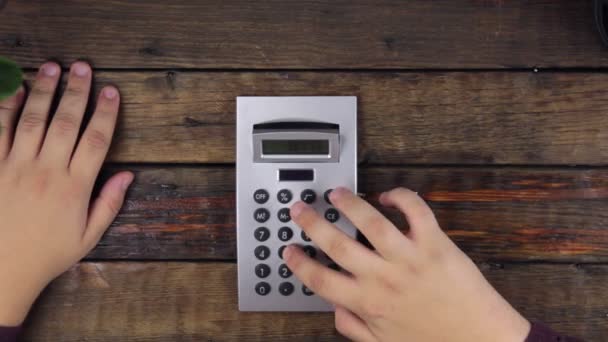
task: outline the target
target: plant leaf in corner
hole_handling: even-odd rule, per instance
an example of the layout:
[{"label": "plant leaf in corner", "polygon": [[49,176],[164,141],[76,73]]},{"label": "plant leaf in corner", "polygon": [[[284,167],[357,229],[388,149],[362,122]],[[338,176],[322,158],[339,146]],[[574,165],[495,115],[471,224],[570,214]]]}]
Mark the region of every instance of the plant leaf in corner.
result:
[{"label": "plant leaf in corner", "polygon": [[0,100],[4,99],[11,96],[18,90],[21,85],[23,81],[23,77],[22,72],[18,65],[12,61],[2,57],[0,57]]}]

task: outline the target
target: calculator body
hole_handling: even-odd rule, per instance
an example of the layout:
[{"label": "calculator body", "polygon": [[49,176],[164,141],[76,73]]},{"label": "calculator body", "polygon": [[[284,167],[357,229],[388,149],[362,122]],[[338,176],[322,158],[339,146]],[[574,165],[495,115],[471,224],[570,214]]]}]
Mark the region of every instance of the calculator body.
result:
[{"label": "calculator body", "polygon": [[238,282],[239,311],[332,311],[333,307],[304,286],[286,266],[281,256],[282,248],[293,243],[300,245],[312,257],[324,264],[337,269],[336,265],[321,251],[314,244],[289,217],[289,209],[297,200],[308,202],[321,215],[352,237],[356,236],[356,228],[328,202],[327,196],[330,190],[342,185],[356,193],[357,175],[357,108],[356,97],[346,96],[312,97],[237,97],[237,123],[236,186]]}]

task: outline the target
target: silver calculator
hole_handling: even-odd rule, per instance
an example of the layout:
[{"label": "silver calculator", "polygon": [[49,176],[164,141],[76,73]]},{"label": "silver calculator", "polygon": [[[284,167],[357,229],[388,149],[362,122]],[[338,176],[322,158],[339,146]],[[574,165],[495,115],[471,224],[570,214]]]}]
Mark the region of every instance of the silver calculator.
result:
[{"label": "silver calculator", "polygon": [[237,97],[237,123],[236,184],[238,284],[239,311],[332,311],[333,307],[303,285],[292,273],[282,260],[282,251],[285,246],[294,243],[300,245],[309,256],[334,269],[339,269],[301,230],[291,219],[289,209],[298,199],[307,203],[353,238],[356,234],[356,228],[329,203],[328,194],[334,188],[340,186],[348,188],[356,193],[357,175],[357,102],[354,96],[322,96],[318,97]]}]

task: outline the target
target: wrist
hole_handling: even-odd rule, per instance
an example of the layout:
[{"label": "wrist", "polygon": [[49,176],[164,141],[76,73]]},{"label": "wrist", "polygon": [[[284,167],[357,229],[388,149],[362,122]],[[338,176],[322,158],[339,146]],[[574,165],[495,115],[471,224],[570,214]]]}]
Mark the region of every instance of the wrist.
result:
[{"label": "wrist", "polygon": [[18,278],[3,274],[0,281],[0,326],[12,327],[21,325],[28,313],[31,307],[41,291],[44,287],[35,284],[31,281],[22,281]]}]

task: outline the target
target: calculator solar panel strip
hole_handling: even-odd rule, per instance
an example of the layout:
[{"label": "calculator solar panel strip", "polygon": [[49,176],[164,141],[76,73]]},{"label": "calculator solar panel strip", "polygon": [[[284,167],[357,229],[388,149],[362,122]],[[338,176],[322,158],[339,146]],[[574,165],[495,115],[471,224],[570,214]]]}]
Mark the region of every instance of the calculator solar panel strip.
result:
[{"label": "calculator solar panel strip", "polygon": [[354,238],[356,234],[355,227],[328,202],[327,195],[331,189],[340,186],[346,187],[356,193],[357,175],[357,99],[351,96],[322,97],[237,97],[237,153],[236,157],[237,179],[237,250],[239,311],[332,311],[333,307],[304,286],[286,266],[280,255],[283,247],[293,243],[301,245],[308,254],[329,267],[338,268],[310,240],[290,218],[289,209],[298,199],[307,202],[328,220]]}]

